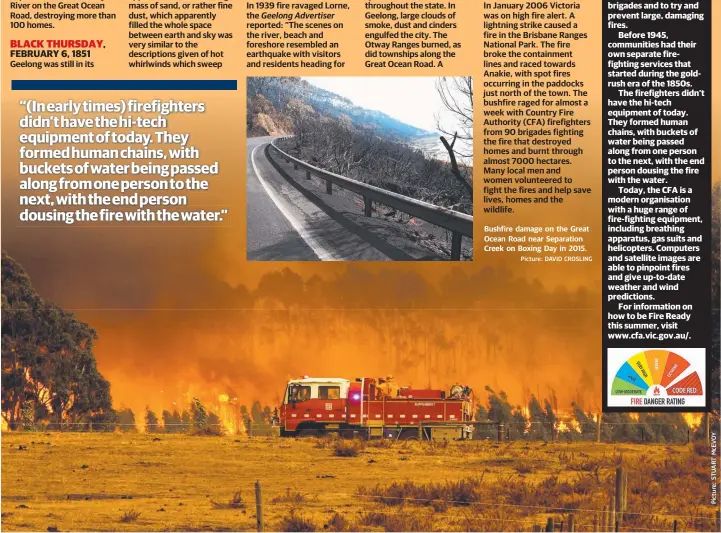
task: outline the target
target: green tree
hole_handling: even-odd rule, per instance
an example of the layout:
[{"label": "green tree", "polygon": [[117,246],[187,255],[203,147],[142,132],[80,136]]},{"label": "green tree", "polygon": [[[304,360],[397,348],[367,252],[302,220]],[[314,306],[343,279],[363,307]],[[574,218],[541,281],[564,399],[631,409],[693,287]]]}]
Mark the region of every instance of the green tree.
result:
[{"label": "green tree", "polygon": [[76,319],[74,315],[40,297],[34,289],[28,275],[20,264],[2,251],[2,416],[12,430],[17,427],[29,416],[33,423],[39,421],[59,423],[115,422],[116,415],[111,406],[110,385],[98,371],[92,345],[97,337],[96,332],[87,324]]},{"label": "green tree", "polygon": [[643,434],[641,429],[642,425],[637,421],[632,419],[629,413],[604,413],[602,417],[602,440],[606,441],[621,442],[641,442]]},{"label": "green tree", "polygon": [[521,437],[525,434],[527,422],[520,406],[512,406],[508,400],[507,394],[503,391],[497,393],[490,387],[486,385],[485,390],[489,393],[488,402],[488,418],[493,421],[504,423],[508,437],[511,439],[517,439]]},{"label": "green tree", "polygon": [[575,429],[571,430],[575,435],[572,436],[581,440],[595,440],[596,436],[596,423],[590,413],[585,413],[581,407],[576,402],[572,402],[572,406],[575,420],[579,423],[580,436]]},{"label": "green tree", "polygon": [[489,394],[488,401],[489,405],[488,412],[488,418],[493,421],[506,423],[511,421],[513,408],[508,401],[506,393],[504,391],[500,391],[497,395],[494,390],[488,386],[484,388]]},{"label": "green tree", "polygon": [[209,412],[207,420],[207,426],[214,432],[222,433],[224,428],[223,429],[222,424],[218,415],[212,412]]},{"label": "green tree", "polygon": [[163,421],[164,423],[165,431],[169,433],[178,433],[182,432],[182,422],[181,417],[177,410],[172,413],[166,410],[164,410],[162,414]]},{"label": "green tree", "polygon": [[264,423],[264,419],[263,412],[260,402],[256,401],[252,404],[251,411],[251,415],[253,423]]},{"label": "green tree", "polygon": [[[479,424],[474,426],[473,439],[477,439],[488,440],[497,438],[497,432],[495,427],[490,425],[481,425]],[[488,411],[484,405],[480,404],[476,407],[475,421],[489,421]]]},{"label": "green tree", "polygon": [[246,433],[250,430],[251,419],[247,406],[243,405],[240,407],[241,416]]},{"label": "green tree", "polygon": [[124,408],[117,412],[118,417],[117,422],[119,426],[121,431],[127,432],[136,430],[136,424],[134,412],[129,408]]},{"label": "green tree", "polygon": [[190,417],[191,421],[191,427],[192,431],[197,432],[202,430],[206,428],[208,424],[208,416],[207,412],[202,404],[198,398],[194,398],[191,407]]},{"label": "green tree", "polygon": [[553,418],[549,420],[549,412],[550,404],[547,399],[543,408],[535,395],[531,395],[528,408],[530,421],[529,438],[540,440],[552,440],[553,436],[553,423],[555,419],[551,408],[550,414]]},{"label": "green tree", "polygon": [[527,425],[527,421],[522,411],[521,406],[516,406],[512,414],[512,421],[508,433],[510,439],[518,439],[524,437]]},{"label": "green tree", "polygon": [[146,406],[145,415],[145,420],[146,432],[150,433],[160,432],[159,421],[157,415],[151,410],[150,410],[149,406]]},{"label": "green tree", "polygon": [[550,434],[552,439],[555,429],[555,425],[558,420],[556,416],[554,411],[553,404],[547,398],[544,402],[544,407],[546,414],[545,416],[546,420],[546,431]]},{"label": "green tree", "polygon": [[684,443],[688,441],[690,428],[681,413],[660,413],[648,414],[639,415],[639,421],[643,423],[644,432],[648,431],[651,434],[645,440],[660,443]]}]

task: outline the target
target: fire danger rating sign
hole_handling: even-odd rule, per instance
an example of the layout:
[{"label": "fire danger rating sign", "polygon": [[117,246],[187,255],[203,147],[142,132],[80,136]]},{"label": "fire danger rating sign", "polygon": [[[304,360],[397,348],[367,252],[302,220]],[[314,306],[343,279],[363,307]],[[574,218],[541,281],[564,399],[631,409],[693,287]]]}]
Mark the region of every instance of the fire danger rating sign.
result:
[{"label": "fire danger rating sign", "polygon": [[678,348],[669,350],[651,349],[638,351],[637,349],[608,349],[607,403],[608,407],[626,407],[630,410],[641,407],[679,408],[704,407],[706,403],[706,392],[703,387],[706,382],[706,349]]}]

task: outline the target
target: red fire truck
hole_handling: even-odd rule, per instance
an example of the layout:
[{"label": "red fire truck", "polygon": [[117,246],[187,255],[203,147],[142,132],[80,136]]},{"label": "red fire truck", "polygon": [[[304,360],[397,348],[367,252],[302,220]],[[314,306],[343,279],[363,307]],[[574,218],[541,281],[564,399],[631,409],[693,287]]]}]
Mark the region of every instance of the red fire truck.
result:
[{"label": "red fire truck", "polygon": [[368,438],[389,438],[405,440],[448,440],[469,438],[472,433],[473,408],[470,388],[455,384],[448,393],[441,390],[427,389],[397,388],[394,394],[384,393],[379,381],[373,378],[358,378],[354,381],[340,378],[314,378],[306,376],[288,382],[277,422],[280,427],[281,436],[300,436],[336,433],[345,436],[358,436]]}]

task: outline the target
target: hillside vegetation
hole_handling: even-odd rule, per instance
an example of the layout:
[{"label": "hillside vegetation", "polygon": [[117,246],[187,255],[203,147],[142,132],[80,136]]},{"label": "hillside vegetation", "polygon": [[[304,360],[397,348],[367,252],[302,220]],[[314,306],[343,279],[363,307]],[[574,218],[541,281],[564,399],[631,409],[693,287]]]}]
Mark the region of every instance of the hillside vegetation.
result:
[{"label": "hillside vegetation", "polygon": [[248,136],[283,135],[293,134],[294,138],[283,145],[291,154],[320,168],[411,197],[467,213],[472,214],[472,167],[461,165],[457,176],[453,174],[451,164],[428,156],[410,144],[416,140],[434,135],[396,120],[381,112],[368,110],[354,105],[347,99],[316,87],[299,78],[248,78],[247,131]]},{"label": "hillside vegetation", "polygon": [[[261,94],[276,110],[285,111],[287,104],[294,100],[305,104],[311,107],[317,112],[332,118],[348,117],[358,129],[375,130],[387,138],[392,139],[406,141],[431,135],[432,133],[397,120],[382,112],[366,109],[356,105],[346,98],[321,88],[317,87],[298,77],[256,77],[247,79],[247,95],[249,99]],[[247,119],[251,120],[250,112]]]}]

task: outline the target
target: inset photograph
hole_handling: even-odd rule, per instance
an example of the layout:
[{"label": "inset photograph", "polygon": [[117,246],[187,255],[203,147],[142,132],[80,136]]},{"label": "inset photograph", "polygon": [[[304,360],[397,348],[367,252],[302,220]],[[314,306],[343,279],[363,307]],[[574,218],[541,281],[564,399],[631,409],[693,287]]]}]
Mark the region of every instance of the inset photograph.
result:
[{"label": "inset photograph", "polygon": [[473,260],[473,81],[471,77],[252,77],[247,79],[247,260],[256,261],[464,261]]}]

